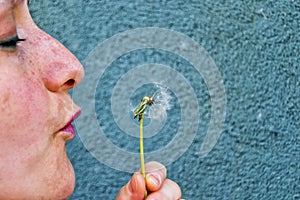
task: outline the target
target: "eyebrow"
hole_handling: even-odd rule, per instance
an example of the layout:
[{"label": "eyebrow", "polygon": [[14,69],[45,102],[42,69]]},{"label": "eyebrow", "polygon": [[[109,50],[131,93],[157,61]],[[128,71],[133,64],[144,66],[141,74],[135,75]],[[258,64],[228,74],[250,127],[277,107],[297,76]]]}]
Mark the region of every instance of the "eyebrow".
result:
[{"label": "eyebrow", "polygon": [[14,6],[16,4],[18,4],[24,1],[25,0],[14,0],[13,2]]},{"label": "eyebrow", "polygon": [[26,1],[27,5],[29,4],[29,0],[5,0],[0,0],[0,21],[2,21],[2,20],[6,14],[7,10],[11,9],[17,5],[22,3],[26,3],[24,2]]},{"label": "eyebrow", "polygon": [[[24,0],[0,0],[0,6],[2,4],[7,6],[8,3],[10,7],[11,6],[12,6],[20,3],[24,1],[26,1]],[[26,3],[29,3],[29,1],[30,0],[25,0],[28,2]]]},{"label": "eyebrow", "polygon": [[[26,4],[29,4],[29,0],[11,0],[11,3],[14,5],[19,4],[25,1],[28,3]],[[0,0],[0,1],[1,1],[2,0]]]},{"label": "eyebrow", "polygon": [[0,13],[1,13],[7,9],[8,8],[14,7],[16,5],[21,3],[25,1],[28,3],[26,4],[29,4],[29,0],[0,0]]},{"label": "eyebrow", "polygon": [[[4,15],[4,14],[7,10],[11,8],[13,2],[11,1],[13,0],[0,0],[0,15],[3,15]],[[0,19],[2,19],[2,16],[1,17]]]},{"label": "eyebrow", "polygon": [[29,0],[14,0],[13,4],[15,5],[23,2],[26,1],[27,5],[29,4]]}]

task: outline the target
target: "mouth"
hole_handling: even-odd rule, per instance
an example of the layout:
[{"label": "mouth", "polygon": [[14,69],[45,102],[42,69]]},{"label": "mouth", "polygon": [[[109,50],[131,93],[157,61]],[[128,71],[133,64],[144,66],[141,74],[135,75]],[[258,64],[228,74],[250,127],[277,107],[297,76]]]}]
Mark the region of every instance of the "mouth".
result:
[{"label": "mouth", "polygon": [[72,124],[73,121],[80,116],[81,112],[81,110],[78,110],[71,118],[69,121],[62,129],[58,130],[56,134],[55,135],[55,136],[60,135],[58,136],[64,137],[62,138],[66,141],[73,139],[75,137],[75,133],[74,126]]}]

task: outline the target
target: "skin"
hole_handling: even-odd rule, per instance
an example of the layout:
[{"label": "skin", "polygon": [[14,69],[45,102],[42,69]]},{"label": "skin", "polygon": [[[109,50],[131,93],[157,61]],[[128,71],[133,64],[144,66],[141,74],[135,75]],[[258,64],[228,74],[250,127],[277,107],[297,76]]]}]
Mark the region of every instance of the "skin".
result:
[{"label": "skin", "polygon": [[121,189],[116,199],[117,200],[144,200],[144,194],[147,187],[148,195],[146,200],[178,200],[181,196],[181,192],[180,188],[177,183],[173,181],[166,178],[167,172],[166,168],[161,164],[157,162],[153,161],[145,164],[146,172],[146,184],[141,172],[136,172],[132,177],[130,181],[123,187]]},{"label": "skin", "polygon": [[84,74],[82,66],[72,54],[57,41],[38,28],[31,19],[26,1],[15,2],[11,1],[1,1],[0,8],[1,15],[0,26],[0,41],[17,34],[26,41],[18,43],[16,49],[0,49],[0,130],[0,199],[19,199],[24,196],[28,199],[64,199],[70,195],[74,188],[75,177],[73,168],[66,154],[65,143],[70,139],[65,135],[56,133],[68,123],[74,114],[81,109],[74,103],[68,94],[68,90],[76,86],[82,79]]},{"label": "skin", "polygon": [[[74,191],[75,179],[74,170],[67,156],[65,146],[66,142],[74,137],[59,131],[81,111],[68,94],[68,90],[80,83],[84,75],[83,68],[77,59],[62,44],[38,28],[34,23],[29,13],[26,0],[0,0],[0,43],[16,35],[27,41],[18,42],[15,48],[6,49],[0,46],[0,179],[0,199],[53,199],[58,200],[67,198]],[[120,191],[116,199],[142,200],[146,186],[149,191],[154,191],[149,195],[148,200],[155,199],[179,199],[181,194],[179,186],[166,178],[166,168],[158,162],[152,162],[146,166],[148,177],[146,184],[140,172],[135,173],[132,178]]]}]

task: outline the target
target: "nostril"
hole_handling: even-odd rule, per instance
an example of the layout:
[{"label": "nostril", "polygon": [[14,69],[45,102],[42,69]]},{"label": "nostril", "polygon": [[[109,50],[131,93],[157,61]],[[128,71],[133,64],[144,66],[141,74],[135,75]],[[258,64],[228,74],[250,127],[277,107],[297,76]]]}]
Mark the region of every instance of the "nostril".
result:
[{"label": "nostril", "polygon": [[75,83],[75,80],[74,79],[70,79],[64,83],[65,86],[69,88],[74,87]]}]

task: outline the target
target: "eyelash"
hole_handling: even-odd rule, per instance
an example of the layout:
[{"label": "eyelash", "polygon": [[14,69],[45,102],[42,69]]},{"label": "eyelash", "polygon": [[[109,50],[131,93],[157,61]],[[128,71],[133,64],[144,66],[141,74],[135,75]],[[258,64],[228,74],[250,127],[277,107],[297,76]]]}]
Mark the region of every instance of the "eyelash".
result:
[{"label": "eyelash", "polygon": [[16,49],[17,43],[25,41],[27,39],[20,39],[17,34],[16,36],[14,36],[10,38],[4,40],[0,42],[0,48],[7,49],[14,49],[12,50]]}]

